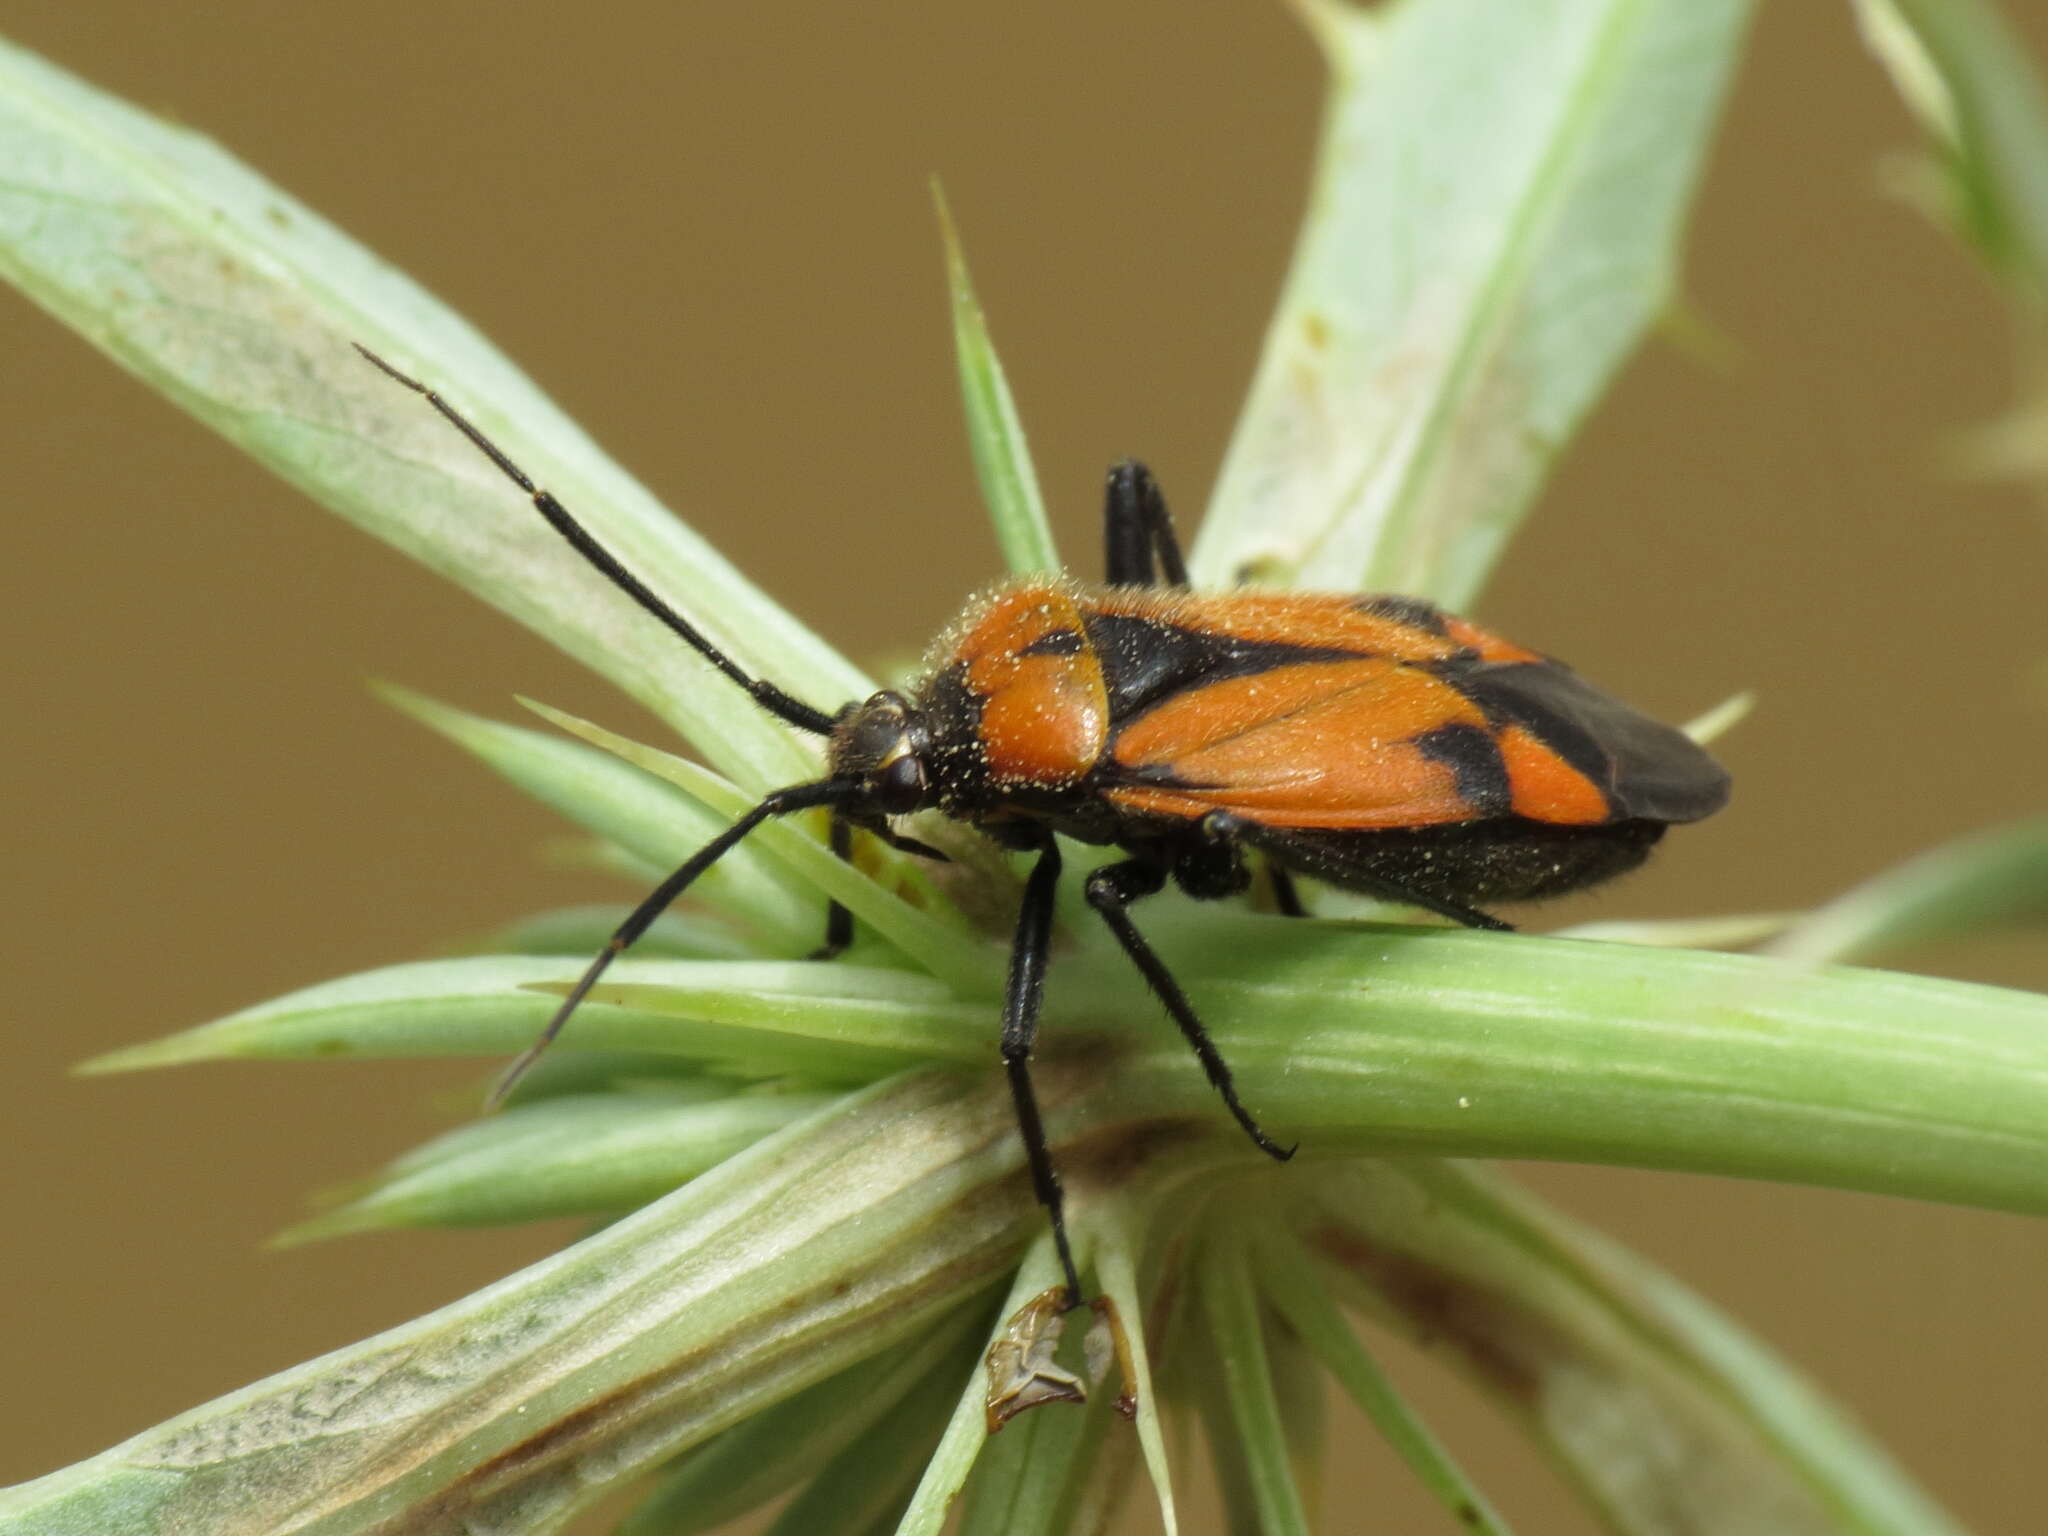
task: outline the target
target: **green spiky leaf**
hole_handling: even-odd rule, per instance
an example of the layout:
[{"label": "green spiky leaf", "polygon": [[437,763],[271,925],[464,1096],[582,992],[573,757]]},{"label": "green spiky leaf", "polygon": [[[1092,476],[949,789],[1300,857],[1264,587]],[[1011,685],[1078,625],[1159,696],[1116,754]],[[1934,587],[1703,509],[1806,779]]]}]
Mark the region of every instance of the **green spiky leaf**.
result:
[{"label": "green spiky leaf", "polygon": [[1249,576],[1325,589],[1408,592],[1468,607],[1571,432],[1673,293],[1678,233],[1749,11],[1743,0],[1599,0],[1507,5],[1481,0],[1371,7],[1321,0],[1308,6],[1335,80],[1306,224],[1191,565],[1198,582],[1219,587]]},{"label": "green spiky leaf", "polygon": [[491,602],[625,689],[685,734],[730,777],[755,790],[816,774],[816,756],[596,573],[538,518],[522,495],[423,403],[365,364],[352,344],[367,343],[447,392],[651,587],[667,596],[741,660],[789,688],[814,692],[826,707],[867,691],[863,676],[767,599],[718,553],[674,519],[474,329],[407,278],[198,134],[145,115],[22,50],[0,42],[0,273],[143,380],[326,506]]},{"label": "green spiky leaf", "polygon": [[578,1095],[556,1094],[452,1131],[408,1153],[347,1201],[286,1231],[280,1241],[295,1242],[396,1227],[499,1225],[573,1215],[606,1216],[636,1209],[724,1162],[768,1135],[829,1105],[831,1096],[812,1094],[736,1095],[713,1086],[711,1097],[642,1086]]},{"label": "green spiky leaf", "polygon": [[1842,895],[1774,942],[1773,952],[1804,965],[1863,958],[1900,948],[2048,922],[2048,816],[1994,828],[1925,852]]},{"label": "green spiky leaf", "polygon": [[942,190],[934,179],[933,196],[945,251],[956,358],[970,445],[978,480],[1007,567],[1013,574],[1056,573],[1062,569],[1018,413],[967,268],[965,253]]}]

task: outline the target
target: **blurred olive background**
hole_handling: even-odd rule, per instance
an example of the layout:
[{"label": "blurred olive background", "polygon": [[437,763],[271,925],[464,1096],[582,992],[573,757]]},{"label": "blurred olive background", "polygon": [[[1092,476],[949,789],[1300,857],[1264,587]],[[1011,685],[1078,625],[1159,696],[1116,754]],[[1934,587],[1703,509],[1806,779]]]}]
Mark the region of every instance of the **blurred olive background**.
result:
[{"label": "blurred olive background", "polygon": [[[208,131],[474,318],[669,502],[856,658],[910,654],[995,567],[961,436],[926,175],[944,176],[1072,559],[1092,571],[1100,469],[1122,453],[1150,459],[1190,525],[1217,469],[1291,243],[1318,115],[1318,61],[1280,5],[1074,0],[1028,7],[583,5],[572,24],[558,7],[101,3],[8,9],[12,37],[148,107]],[[547,861],[559,825],[365,693],[371,675],[502,713],[517,689],[634,729],[632,708],[511,625],[302,501],[11,294],[0,298],[0,461],[5,463],[7,1054],[0,1132],[7,1279],[0,1482],[50,1470],[208,1397],[436,1306],[549,1249],[562,1230],[391,1236],[279,1253],[258,1246],[317,1188],[348,1179],[470,1110],[473,1065],[206,1067],[168,1076],[75,1080],[68,1064],[322,978],[422,954],[530,909],[624,893]],[[1739,786],[1728,814],[1672,838],[1651,872],[1559,913],[1563,919],[1808,905],[1934,841],[2045,806],[2044,526],[2027,498],[1943,474],[1943,444],[2009,401],[2012,340],[1998,297],[1955,248],[1879,190],[1878,163],[1914,133],[1839,6],[1777,5],[1759,20],[1692,226],[1687,292],[1737,350],[1719,365],[1652,343],[1572,450],[1478,612],[1671,719],[1753,686],[1763,702],[1723,749]],[[1530,1168],[1533,1183],[1694,1282],[1847,1402],[1956,1513],[1986,1533],[2039,1529],[2040,1400],[2048,1375],[2048,1224],[1870,1198],[1608,1170]],[[1395,1349],[1394,1358],[1525,1531],[1588,1530],[1569,1498],[1474,1399]],[[1377,1446],[1340,1457],[1325,1495],[1331,1531],[1447,1529]],[[2048,986],[2048,957],[2009,939],[1904,958],[1947,974]],[[2038,49],[2048,52],[2048,14],[2017,5]]]}]

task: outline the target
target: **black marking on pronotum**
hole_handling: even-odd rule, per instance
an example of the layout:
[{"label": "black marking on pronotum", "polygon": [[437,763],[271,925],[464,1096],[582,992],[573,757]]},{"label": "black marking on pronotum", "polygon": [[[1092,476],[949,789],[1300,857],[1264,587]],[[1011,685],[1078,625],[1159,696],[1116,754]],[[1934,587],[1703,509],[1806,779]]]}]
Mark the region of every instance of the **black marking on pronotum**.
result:
[{"label": "black marking on pronotum", "polygon": [[1045,656],[1064,657],[1080,654],[1084,649],[1086,643],[1080,633],[1072,629],[1063,628],[1050,631],[1026,644],[1017,652],[1021,656],[1034,657]]},{"label": "black marking on pronotum", "polygon": [[1366,653],[1331,647],[1318,647],[1205,633],[1137,615],[1089,614],[1083,624],[1101,666],[1113,719],[1125,725],[1157,702],[1196,683],[1206,684],[1259,675],[1289,666],[1362,660]]}]

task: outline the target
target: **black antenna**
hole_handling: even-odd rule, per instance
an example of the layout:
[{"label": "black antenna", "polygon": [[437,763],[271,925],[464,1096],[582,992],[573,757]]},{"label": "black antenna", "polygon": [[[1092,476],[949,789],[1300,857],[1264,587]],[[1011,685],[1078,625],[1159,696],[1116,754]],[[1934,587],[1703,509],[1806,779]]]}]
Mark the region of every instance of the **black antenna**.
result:
[{"label": "black antenna", "polygon": [[691,857],[636,906],[563,999],[535,1041],[509,1065],[486,1101],[486,1109],[496,1109],[552,1042],[614,960],[628,948],[699,877],[765,820],[821,805],[838,806],[857,796],[862,788],[858,780],[828,779],[781,789],[769,795]]},{"label": "black antenna", "polygon": [[564,508],[551,492],[541,488],[472,423],[431,388],[404,373],[358,342],[352,345],[368,361],[397,382],[421,395],[530,497],[536,509],[561,536],[597,570],[747,692],[763,708],[797,729],[821,736],[831,735],[834,717],[795,698],[769,682],[752,677],[637,578]]}]

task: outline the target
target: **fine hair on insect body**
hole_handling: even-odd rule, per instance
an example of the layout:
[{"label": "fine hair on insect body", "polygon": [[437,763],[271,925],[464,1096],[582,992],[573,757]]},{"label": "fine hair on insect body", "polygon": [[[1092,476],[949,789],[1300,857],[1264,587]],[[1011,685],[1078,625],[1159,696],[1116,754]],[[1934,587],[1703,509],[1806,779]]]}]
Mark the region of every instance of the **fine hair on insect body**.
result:
[{"label": "fine hair on insect body", "polygon": [[[1126,459],[1109,470],[1104,516],[1105,584],[1019,578],[970,604],[915,684],[826,712],[745,671],[633,574],[474,425],[429,387],[359,346],[368,361],[427,400],[526,494],[544,519],[595,568],[779,720],[826,741],[826,775],[772,791],[668,876],[633,909],[497,1087],[495,1103],[553,1040],[607,969],[701,874],[767,819],[829,807],[834,851],[847,858],[855,828],[920,857],[944,856],[894,829],[891,819],[931,809],[972,826],[1004,848],[1033,855],[1013,933],[999,1044],[1036,1195],[1048,1212],[1070,1305],[1082,1299],[1055,1169],[1030,1073],[1061,867],[1060,835],[1124,853],[1086,876],[1085,897],[1183,1034],[1229,1112],[1260,1150],[1281,1162],[1292,1156],[1252,1115],[1189,998],[1132,921],[1128,907],[1173,883],[1198,900],[1243,894],[1253,878],[1248,855],[1264,859],[1282,912],[1303,914],[1292,873],[1487,929],[1510,927],[1482,907],[1582,890],[1638,866],[1669,825],[1700,820],[1726,803],[1728,775],[1685,734],[1642,715],[1560,664],[1415,598],[1256,590],[1195,594],[1163,496],[1145,466]],[[819,958],[851,942],[852,915],[833,902]]]}]

